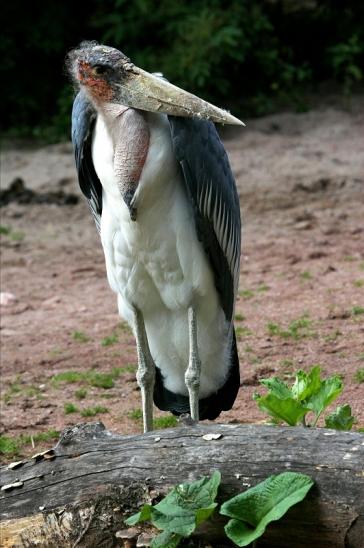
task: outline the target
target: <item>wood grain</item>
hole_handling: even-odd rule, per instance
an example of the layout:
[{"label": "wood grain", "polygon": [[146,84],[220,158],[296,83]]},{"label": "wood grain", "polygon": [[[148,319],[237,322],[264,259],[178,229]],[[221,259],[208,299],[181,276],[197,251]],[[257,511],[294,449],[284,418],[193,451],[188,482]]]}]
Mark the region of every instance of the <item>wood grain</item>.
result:
[{"label": "wood grain", "polygon": [[[123,546],[122,542],[116,533],[125,528],[124,519],[139,509],[141,504],[156,500],[172,486],[183,481],[190,481],[212,473],[216,469],[221,470],[222,480],[219,495],[220,502],[275,474],[289,470],[308,474],[316,481],[306,500],[290,510],[283,519],[270,525],[258,545],[283,548],[361,547],[364,537],[364,436],[358,433],[344,432],[322,429],[244,425],[201,424],[151,432],[143,435],[125,436],[110,434],[101,423],[88,423],[65,430],[53,452],[34,458],[13,469],[1,467],[1,487],[18,482],[23,485],[1,491],[0,505],[3,547],[24,547]],[[215,546],[229,545],[223,537],[224,518],[216,516],[199,534]],[[202,436],[213,433],[222,435],[219,439],[207,441]]]}]

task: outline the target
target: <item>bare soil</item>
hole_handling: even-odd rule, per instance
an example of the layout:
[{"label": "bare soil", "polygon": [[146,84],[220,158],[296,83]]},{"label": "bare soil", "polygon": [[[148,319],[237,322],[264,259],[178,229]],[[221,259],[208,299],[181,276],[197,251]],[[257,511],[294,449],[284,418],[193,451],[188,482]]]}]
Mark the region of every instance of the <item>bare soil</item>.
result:
[{"label": "bare soil", "polygon": [[[224,138],[238,185],[244,226],[240,289],[236,312],[242,385],[233,409],[220,415],[219,422],[260,422],[266,419],[252,399],[254,391],[265,392],[258,380],[274,374],[289,381],[297,369],[307,369],[320,363],[324,375],[341,374],[346,388],[337,403],[349,403],[357,420],[354,429],[364,426],[364,384],[359,382],[357,371],[364,368],[364,138],[364,98],[359,97],[346,109],[324,105],[305,114],[285,113],[249,121],[245,129],[225,131]],[[0,433],[10,437],[33,436],[24,440],[19,454],[28,455],[53,443],[39,441],[39,433],[62,429],[74,423],[96,419],[80,415],[82,410],[99,405],[107,409],[95,415],[111,430],[123,434],[141,431],[139,391],[135,379],[136,354],[134,340],[129,328],[117,316],[116,297],[108,287],[101,244],[86,204],[81,197],[77,205],[58,205],[37,200],[23,204],[12,201],[1,209],[1,225],[9,232],[2,235],[1,291],[15,296],[3,297],[1,335],[2,340],[1,371],[2,388]],[[59,192],[80,195],[77,185],[71,146],[66,143],[39,148],[9,147],[2,152],[2,187],[6,189],[17,178],[22,178],[28,188],[39,194]],[[76,382],[55,381],[55,376],[66,371],[110,373],[114,367],[119,369],[112,388],[91,386],[90,375]],[[296,338],[273,333],[272,323],[287,331],[292,322],[303,317],[309,320],[309,328],[299,330]],[[64,405],[75,404],[78,411],[66,414]],[[76,397],[82,387],[86,392],[83,399]]]}]

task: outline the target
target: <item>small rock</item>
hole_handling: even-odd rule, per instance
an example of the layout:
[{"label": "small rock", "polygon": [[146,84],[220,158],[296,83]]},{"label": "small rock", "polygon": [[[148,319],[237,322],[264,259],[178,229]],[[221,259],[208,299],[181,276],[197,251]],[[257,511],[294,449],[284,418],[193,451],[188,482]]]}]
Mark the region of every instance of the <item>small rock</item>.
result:
[{"label": "small rock", "polygon": [[17,331],[9,329],[2,329],[1,332],[2,337],[10,337],[16,335],[17,335]]},{"label": "small rock", "polygon": [[206,434],[201,437],[206,441],[211,441],[219,439],[223,437],[223,435],[221,434],[215,433],[209,433],[211,434]]},{"label": "small rock", "polygon": [[18,300],[15,295],[9,292],[1,292],[0,295],[0,305],[3,306],[10,306],[16,303]]},{"label": "small rock", "polygon": [[313,223],[310,221],[300,221],[295,224],[294,227],[297,230],[309,230],[313,228]]},{"label": "small rock", "polygon": [[61,297],[57,295],[43,301],[42,304],[44,306],[54,306],[59,303],[61,302]]}]

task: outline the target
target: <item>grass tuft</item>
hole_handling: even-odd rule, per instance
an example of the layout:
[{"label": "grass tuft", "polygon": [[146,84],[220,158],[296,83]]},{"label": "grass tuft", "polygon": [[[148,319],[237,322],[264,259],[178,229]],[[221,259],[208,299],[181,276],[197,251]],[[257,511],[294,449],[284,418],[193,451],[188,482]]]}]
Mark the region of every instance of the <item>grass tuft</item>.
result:
[{"label": "grass tuft", "polygon": [[142,410],[138,408],[138,409],[131,410],[127,415],[130,419],[137,421],[138,421],[142,420],[143,416],[142,414]]},{"label": "grass tuft", "polygon": [[[114,381],[123,373],[127,372],[129,365],[124,368],[113,368],[110,373],[99,373],[92,369],[83,372],[77,371],[68,371],[57,374],[52,377],[52,382],[56,387],[61,382],[72,384],[75,383],[85,383],[90,386],[106,389],[114,388]],[[78,399],[81,399],[86,396],[82,396]]]},{"label": "grass tuft", "polygon": [[80,400],[85,398],[87,395],[87,390],[85,388],[81,388],[77,390],[76,390],[74,395],[75,395],[76,398]]},{"label": "grass tuft", "polygon": [[267,327],[268,333],[273,336],[279,336],[285,338],[291,338],[295,340],[310,336],[314,336],[312,330],[311,332],[312,322],[307,316],[303,316],[295,320],[290,323],[287,329],[283,329],[279,324],[272,322],[268,322]]},{"label": "grass tuft", "polygon": [[242,326],[237,326],[235,329],[236,337],[239,341],[243,338],[241,337],[247,336],[245,337],[252,335],[252,331],[246,327]]},{"label": "grass tuft", "polygon": [[59,438],[59,432],[51,429],[45,432],[41,432],[31,435],[23,435],[16,437],[11,437],[3,435],[0,435],[0,454],[6,455],[6,457],[10,457],[15,456],[20,454],[21,450],[24,446],[42,443],[51,441]]},{"label": "grass tuft", "polygon": [[265,284],[262,284],[258,286],[257,289],[258,292],[265,292],[269,290],[271,288]]},{"label": "grass tuft", "polygon": [[64,406],[64,413],[67,414],[77,413],[80,410],[72,403],[65,403]]},{"label": "grass tuft", "polygon": [[79,342],[84,343],[89,341],[90,339],[88,335],[81,331],[74,331],[72,334],[72,336],[73,340]]},{"label": "grass tuft", "polygon": [[239,313],[238,313],[236,314],[235,315],[235,321],[243,321],[247,318],[245,316]]},{"label": "grass tuft", "polygon": [[118,341],[118,335],[116,334],[112,334],[114,335],[108,336],[106,337],[101,340],[101,345],[105,347],[110,346],[117,343]]},{"label": "grass tuft", "polygon": [[96,405],[96,406],[83,409],[81,412],[81,416],[86,417],[92,417],[98,415],[96,414],[108,413],[109,409],[106,407],[100,405]]},{"label": "grass tuft", "polygon": [[304,271],[300,273],[300,279],[303,280],[310,280],[312,279],[312,275],[310,271]]},{"label": "grass tuft", "polygon": [[173,415],[168,415],[170,416],[164,416],[155,418],[153,421],[153,428],[156,429],[161,429],[173,427],[177,426],[178,422],[177,418]]},{"label": "grass tuft", "polygon": [[8,436],[2,435],[0,435],[0,454],[9,455],[17,454],[17,453],[19,449],[19,445],[16,438],[12,438]]},{"label": "grass tuft", "polygon": [[364,368],[360,368],[355,372],[354,377],[355,382],[360,383],[364,383]]},{"label": "grass tuft", "polygon": [[239,291],[239,296],[243,297],[241,298],[249,299],[253,297],[254,297],[254,292],[251,290],[245,289],[247,290],[243,290]]}]

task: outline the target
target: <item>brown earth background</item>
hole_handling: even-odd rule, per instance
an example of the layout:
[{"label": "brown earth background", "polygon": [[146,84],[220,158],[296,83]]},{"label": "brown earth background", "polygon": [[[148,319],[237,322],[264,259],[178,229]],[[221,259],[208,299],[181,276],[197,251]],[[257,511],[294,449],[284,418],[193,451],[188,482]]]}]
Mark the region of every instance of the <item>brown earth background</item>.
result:
[{"label": "brown earth background", "polygon": [[[315,364],[320,364],[324,376],[340,374],[346,387],[335,404],[349,403],[356,418],[355,429],[364,427],[364,138],[364,99],[358,96],[345,105],[327,101],[306,114],[284,113],[249,121],[244,129],[226,131],[223,136],[238,186],[243,220],[243,247],[239,297],[236,310],[236,322],[241,369],[242,385],[233,409],[220,415],[219,422],[260,422],[266,419],[252,399],[254,392],[265,393],[258,380],[275,374],[290,382],[298,369],[308,370]],[[108,287],[101,244],[87,206],[78,189],[71,145],[64,143],[38,148],[10,145],[3,148],[1,167],[2,190],[6,190],[19,177],[34,192],[28,204],[19,203],[21,192],[11,194],[16,200],[1,208],[1,291],[12,295],[3,295],[1,309],[1,435],[15,439],[18,447],[2,459],[31,454],[54,443],[55,432],[78,422],[99,419],[112,431],[127,434],[141,431],[139,391],[135,379],[136,357],[134,339],[128,327],[117,315],[116,297]],[[159,426],[172,424],[168,414],[157,412]],[[72,198],[71,193],[81,197],[76,205],[58,205]]]}]

